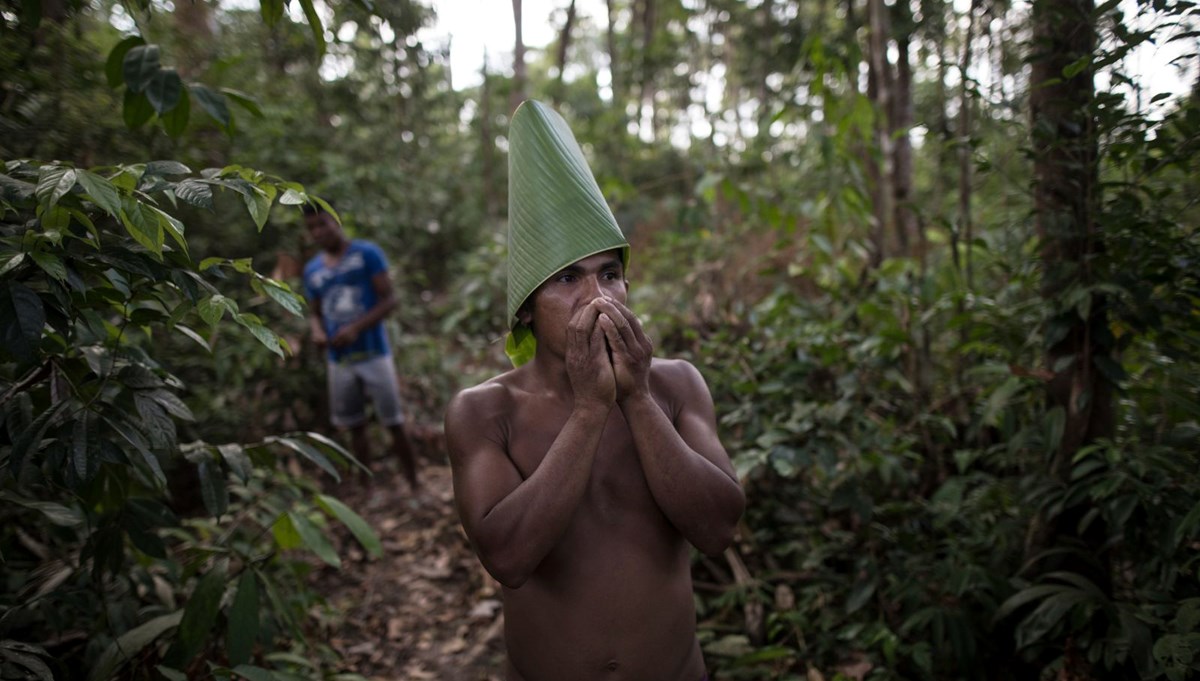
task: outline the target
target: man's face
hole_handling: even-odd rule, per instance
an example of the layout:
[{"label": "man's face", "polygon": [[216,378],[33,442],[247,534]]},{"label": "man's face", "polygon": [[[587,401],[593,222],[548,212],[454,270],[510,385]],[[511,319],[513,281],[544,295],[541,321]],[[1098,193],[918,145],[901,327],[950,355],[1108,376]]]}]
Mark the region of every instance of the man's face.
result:
[{"label": "man's face", "polygon": [[335,251],[340,244],[342,239],[341,227],[332,216],[324,212],[320,212],[312,215],[306,215],[304,219],[310,236],[315,244],[324,251]]},{"label": "man's face", "polygon": [[558,355],[565,355],[568,324],[575,313],[598,297],[608,296],[624,304],[627,299],[628,288],[619,250],[614,250],[587,257],[559,271],[539,287],[530,297],[531,311],[528,307],[521,311],[521,321],[533,327],[539,346],[544,345]]}]

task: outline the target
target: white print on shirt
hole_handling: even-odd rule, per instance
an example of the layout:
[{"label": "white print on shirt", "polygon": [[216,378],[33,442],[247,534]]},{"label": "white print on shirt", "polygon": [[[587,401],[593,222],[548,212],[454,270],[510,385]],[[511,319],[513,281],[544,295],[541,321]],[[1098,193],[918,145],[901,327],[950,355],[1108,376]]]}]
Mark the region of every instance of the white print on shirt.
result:
[{"label": "white print on shirt", "polygon": [[363,258],[362,253],[356,251],[348,254],[333,267],[323,267],[315,271],[311,276],[311,287],[315,290],[319,290],[325,283],[329,279],[337,275],[349,273],[364,268],[365,264]]},{"label": "white print on shirt", "polygon": [[363,291],[359,286],[334,285],[326,292],[325,301],[322,305],[322,311],[333,324],[339,326],[352,321],[362,316],[366,312],[363,300]]}]

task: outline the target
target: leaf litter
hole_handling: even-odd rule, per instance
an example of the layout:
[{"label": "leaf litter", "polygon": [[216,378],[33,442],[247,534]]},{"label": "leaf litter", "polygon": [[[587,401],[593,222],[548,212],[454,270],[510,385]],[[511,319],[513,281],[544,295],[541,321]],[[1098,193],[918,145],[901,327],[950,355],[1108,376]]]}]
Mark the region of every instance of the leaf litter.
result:
[{"label": "leaf litter", "polygon": [[450,681],[500,681],[503,677],[503,622],[499,585],[485,572],[470,547],[454,510],[450,468],[425,458],[419,471],[422,488],[414,498],[393,465],[374,464],[379,471],[369,483],[362,475],[340,482],[332,493],[361,514],[379,535],[384,555],[372,560],[347,530],[339,527],[334,539],[344,564],[340,571],[314,561],[313,586],[326,600],[325,612],[318,616],[330,646],[344,657],[347,672],[358,673],[374,681],[394,681],[413,679],[442,679]]}]

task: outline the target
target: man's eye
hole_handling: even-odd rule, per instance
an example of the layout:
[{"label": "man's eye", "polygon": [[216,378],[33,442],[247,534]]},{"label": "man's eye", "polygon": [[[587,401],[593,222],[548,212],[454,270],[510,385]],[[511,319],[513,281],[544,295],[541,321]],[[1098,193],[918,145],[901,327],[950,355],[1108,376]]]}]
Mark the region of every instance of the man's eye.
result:
[{"label": "man's eye", "polygon": [[564,283],[572,283],[575,279],[574,275],[568,274],[564,274],[559,277],[557,281]]},{"label": "man's eye", "polygon": [[604,273],[604,278],[610,281],[618,279],[616,272],[609,271]]}]

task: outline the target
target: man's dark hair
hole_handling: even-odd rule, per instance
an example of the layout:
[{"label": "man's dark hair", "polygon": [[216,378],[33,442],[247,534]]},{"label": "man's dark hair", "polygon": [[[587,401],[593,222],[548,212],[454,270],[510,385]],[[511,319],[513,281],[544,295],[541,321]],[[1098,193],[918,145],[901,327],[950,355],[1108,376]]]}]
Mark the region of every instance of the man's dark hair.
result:
[{"label": "man's dark hair", "polygon": [[[313,216],[321,214],[329,214],[324,205],[314,202],[308,202],[303,204],[301,209],[304,216]],[[329,207],[334,209],[334,201],[326,201]]]}]

